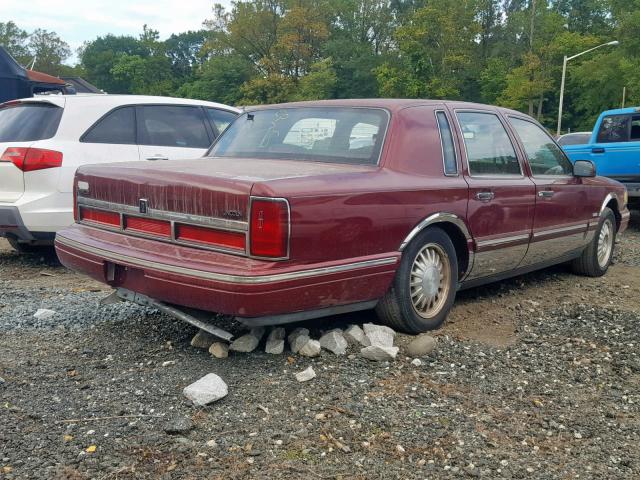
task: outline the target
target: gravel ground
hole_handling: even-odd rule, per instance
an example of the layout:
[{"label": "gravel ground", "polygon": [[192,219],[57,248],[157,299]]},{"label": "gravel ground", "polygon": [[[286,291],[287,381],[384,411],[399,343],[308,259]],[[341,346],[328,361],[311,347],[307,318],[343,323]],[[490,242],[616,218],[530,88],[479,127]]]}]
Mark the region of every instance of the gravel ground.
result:
[{"label": "gravel ground", "polygon": [[[640,353],[638,346],[640,277],[640,223],[635,215],[631,230],[621,239],[615,264],[603,279],[576,277],[561,266],[461,293],[447,325],[437,332],[438,349],[417,368],[402,354],[411,337],[400,335],[396,342],[402,349],[395,363],[376,364],[356,356],[337,357],[325,352],[317,359],[250,353],[217,360],[188,344],[196,330],[153,311],[128,304],[98,306],[98,300],[109,293],[103,286],[65,270],[50,257],[19,257],[0,244],[0,478],[116,479],[151,478],[183,479],[288,478],[639,478],[640,474]],[[195,408],[181,395],[182,388],[211,371],[221,376],[229,386],[229,396],[207,408]],[[370,312],[311,322],[311,329],[374,320]],[[318,377],[307,383],[297,383],[293,374],[313,365]],[[32,316],[39,307],[58,311],[54,317],[39,322]],[[180,433],[166,433],[185,421],[194,428]]]}]

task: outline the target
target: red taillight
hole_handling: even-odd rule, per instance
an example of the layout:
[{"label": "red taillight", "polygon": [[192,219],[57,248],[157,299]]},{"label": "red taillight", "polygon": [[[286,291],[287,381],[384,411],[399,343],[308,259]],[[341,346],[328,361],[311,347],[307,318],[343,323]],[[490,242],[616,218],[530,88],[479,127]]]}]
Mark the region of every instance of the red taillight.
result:
[{"label": "red taillight", "polygon": [[217,230],[199,226],[176,224],[176,239],[183,241],[223,247],[245,251],[245,233]]},{"label": "red taillight", "polygon": [[118,213],[100,210],[93,209],[91,208],[81,207],[79,212],[81,221],[98,224],[111,226],[120,227],[120,216]]},{"label": "red taillight", "polygon": [[62,166],[63,153],[51,150],[34,148],[20,147],[8,147],[0,158],[0,161],[7,162],[12,162],[16,167],[25,172],[58,167]]},{"label": "red taillight", "polygon": [[136,232],[149,234],[158,236],[169,237],[171,236],[171,227],[170,222],[148,218],[134,217],[127,217],[125,219],[125,230],[132,230]]},{"label": "red taillight", "polygon": [[288,256],[289,216],[289,210],[287,201],[283,199],[271,199],[253,198],[251,204],[250,235],[250,253],[254,256],[276,258],[284,258]]}]

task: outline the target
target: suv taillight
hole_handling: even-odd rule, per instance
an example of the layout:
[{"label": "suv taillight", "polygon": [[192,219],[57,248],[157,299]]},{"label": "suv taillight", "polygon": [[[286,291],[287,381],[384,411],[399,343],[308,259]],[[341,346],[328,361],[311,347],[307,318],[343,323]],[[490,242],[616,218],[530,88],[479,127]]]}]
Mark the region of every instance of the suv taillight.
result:
[{"label": "suv taillight", "polygon": [[289,206],[287,200],[283,199],[260,198],[252,197],[251,200],[250,223],[250,253],[252,256],[273,258],[284,258],[288,257],[289,240]]},{"label": "suv taillight", "polygon": [[45,149],[22,147],[8,147],[0,158],[0,162],[12,162],[16,167],[25,172],[58,167],[62,165],[63,154],[61,152]]}]

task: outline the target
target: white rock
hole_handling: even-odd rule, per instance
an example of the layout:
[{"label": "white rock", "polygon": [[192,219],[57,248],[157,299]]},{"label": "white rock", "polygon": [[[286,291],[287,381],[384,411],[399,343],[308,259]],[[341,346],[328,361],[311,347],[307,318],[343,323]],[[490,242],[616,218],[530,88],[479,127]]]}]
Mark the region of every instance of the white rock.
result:
[{"label": "white rock", "polygon": [[183,394],[197,406],[203,406],[225,397],[228,393],[228,388],[225,382],[217,375],[211,372],[183,389]]},{"label": "white rock", "polygon": [[413,357],[422,357],[428,355],[433,352],[436,347],[436,340],[431,335],[425,334],[421,334],[411,341],[408,345],[406,349],[407,354]]},{"label": "white rock", "polygon": [[164,367],[170,366],[176,364],[176,361],[174,360],[168,360],[170,361],[165,361],[161,364],[163,368]]},{"label": "white rock", "polygon": [[298,327],[291,332],[288,336],[287,339],[291,347],[292,353],[297,353],[298,349],[307,342],[305,341],[301,343],[296,342],[299,337],[309,337],[309,330],[305,328]]},{"label": "white rock", "polygon": [[319,339],[320,346],[328,350],[337,355],[345,355],[348,345],[347,341],[344,337],[341,330],[338,329],[327,332]]},{"label": "white rock", "polygon": [[321,349],[320,341],[309,339],[300,349],[298,352],[300,355],[308,357],[315,357],[320,355]]},{"label": "white rock", "polygon": [[270,354],[274,354],[278,355],[283,353],[285,341],[284,340],[286,333],[284,328],[279,327],[272,330],[267,338],[265,348],[265,352]]},{"label": "white rock", "polygon": [[380,361],[393,360],[396,356],[400,348],[391,346],[389,347],[380,346],[376,345],[371,346],[362,348],[361,353],[362,357],[375,361]]},{"label": "white rock", "polygon": [[312,339],[305,335],[298,335],[297,337],[293,339],[293,341],[289,346],[291,347],[291,351],[294,353],[298,353],[302,347],[303,347]]},{"label": "white rock", "polygon": [[209,347],[209,352],[213,357],[218,358],[228,358],[229,346],[225,343],[219,342],[215,342]]},{"label": "white rock", "polygon": [[420,359],[416,358],[411,361],[411,364],[417,367],[418,367],[422,365],[422,361]]},{"label": "white rock", "polygon": [[296,379],[300,382],[303,382],[308,381],[316,377],[316,374],[313,368],[314,367],[309,366],[305,371],[299,372],[295,374]]},{"label": "white rock", "polygon": [[37,319],[42,320],[50,318],[54,316],[57,312],[53,310],[47,309],[38,309],[33,316]]},{"label": "white rock", "polygon": [[370,341],[367,337],[362,329],[357,325],[350,325],[344,332],[344,336],[346,340],[350,343],[355,345],[359,344],[365,347],[371,345]]},{"label": "white rock", "polygon": [[238,338],[231,343],[229,349],[233,351],[248,353],[256,349],[265,331],[264,327],[257,327],[259,328],[254,328],[248,333]]},{"label": "white rock", "polygon": [[216,342],[216,337],[207,332],[203,330],[199,330],[197,334],[192,338],[191,342],[191,346],[202,349],[209,349],[212,343]]},{"label": "white rock", "polygon": [[365,334],[371,343],[371,346],[392,347],[394,339],[396,332],[392,329],[386,326],[372,324],[368,323],[363,325]]}]

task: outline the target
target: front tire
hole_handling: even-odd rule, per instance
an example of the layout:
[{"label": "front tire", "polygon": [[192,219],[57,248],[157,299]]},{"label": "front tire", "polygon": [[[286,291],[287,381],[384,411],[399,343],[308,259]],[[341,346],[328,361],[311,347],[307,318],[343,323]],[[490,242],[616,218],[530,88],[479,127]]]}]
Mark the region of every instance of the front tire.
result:
[{"label": "front tire", "polygon": [[454,245],[448,235],[438,227],[431,227],[420,233],[404,250],[398,271],[391,287],[375,308],[379,318],[396,330],[414,334],[438,328],[444,323],[455,299],[458,279],[458,264]]},{"label": "front tire", "polygon": [[605,208],[602,213],[598,226],[593,239],[585,249],[580,257],[574,260],[571,265],[574,272],[583,275],[593,277],[598,277],[604,275],[612,261],[613,257],[617,227],[614,212],[609,208]]}]

